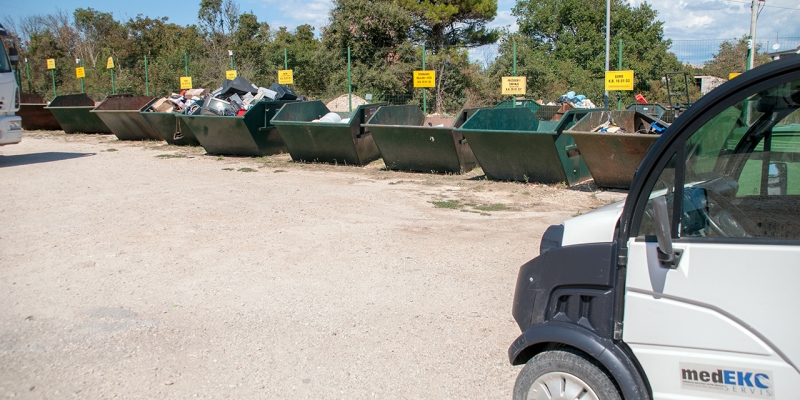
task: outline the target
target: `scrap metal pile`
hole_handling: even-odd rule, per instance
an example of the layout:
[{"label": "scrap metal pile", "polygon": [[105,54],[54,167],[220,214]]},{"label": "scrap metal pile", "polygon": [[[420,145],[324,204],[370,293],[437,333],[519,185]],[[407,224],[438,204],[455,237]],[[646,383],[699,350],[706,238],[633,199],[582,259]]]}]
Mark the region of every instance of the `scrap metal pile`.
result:
[{"label": "scrap metal pile", "polygon": [[238,77],[233,80],[225,80],[222,86],[210,93],[203,88],[184,90],[179,93],[172,93],[170,97],[156,100],[148,111],[178,113],[191,115],[241,116],[248,111],[252,106],[260,101],[297,100],[305,100],[303,96],[298,96],[288,86],[275,83],[268,88],[259,87],[251,83],[242,77]]}]

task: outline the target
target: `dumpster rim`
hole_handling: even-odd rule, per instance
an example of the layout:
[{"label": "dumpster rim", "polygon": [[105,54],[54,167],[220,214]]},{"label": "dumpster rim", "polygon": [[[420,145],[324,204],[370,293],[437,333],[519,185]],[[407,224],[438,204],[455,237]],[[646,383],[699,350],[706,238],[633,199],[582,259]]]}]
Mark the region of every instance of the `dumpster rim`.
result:
[{"label": "dumpster rim", "polygon": [[51,106],[47,106],[43,108],[50,109],[82,109],[86,108],[90,109],[90,111],[94,109],[97,106]]}]

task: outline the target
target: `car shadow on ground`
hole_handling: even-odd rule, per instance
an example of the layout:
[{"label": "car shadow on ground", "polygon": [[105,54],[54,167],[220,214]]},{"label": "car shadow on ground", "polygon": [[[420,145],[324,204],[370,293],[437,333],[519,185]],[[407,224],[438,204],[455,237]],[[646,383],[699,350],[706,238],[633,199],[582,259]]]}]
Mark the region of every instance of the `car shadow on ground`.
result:
[{"label": "car shadow on ground", "polygon": [[11,167],[34,164],[52,162],[85,157],[94,155],[97,153],[80,153],[58,152],[44,152],[42,153],[23,154],[15,155],[0,155],[0,168]]}]

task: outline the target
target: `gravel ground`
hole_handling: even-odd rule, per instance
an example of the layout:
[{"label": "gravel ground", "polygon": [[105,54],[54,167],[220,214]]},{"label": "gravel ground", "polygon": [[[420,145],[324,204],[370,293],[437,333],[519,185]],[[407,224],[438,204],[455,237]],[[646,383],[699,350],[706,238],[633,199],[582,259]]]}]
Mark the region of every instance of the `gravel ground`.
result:
[{"label": "gravel ground", "polygon": [[384,170],[380,161],[361,167],[292,163],[287,155],[258,158],[206,156],[201,148],[180,148],[159,143],[119,142],[112,136],[26,132],[22,143],[0,149],[0,397],[48,399],[79,398],[173,398],[358,399],[381,398],[428,399],[509,399],[518,368],[508,364],[507,349],[519,332],[510,314],[517,268],[538,253],[539,238],[547,226],[625,196],[615,192],[597,192],[590,183],[576,187],[486,181],[480,169],[464,176],[403,173]]}]

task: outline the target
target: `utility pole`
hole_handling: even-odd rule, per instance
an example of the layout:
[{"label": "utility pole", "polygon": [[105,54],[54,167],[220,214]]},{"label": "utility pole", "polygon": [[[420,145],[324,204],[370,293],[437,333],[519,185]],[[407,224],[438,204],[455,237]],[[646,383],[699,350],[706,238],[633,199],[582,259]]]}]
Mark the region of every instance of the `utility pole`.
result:
[{"label": "utility pole", "polygon": [[755,49],[756,30],[758,13],[758,4],[759,0],[752,0],[751,7],[750,33],[748,43],[748,55],[747,66],[746,70],[750,70],[754,67]]}]

